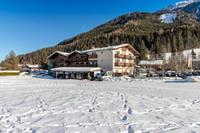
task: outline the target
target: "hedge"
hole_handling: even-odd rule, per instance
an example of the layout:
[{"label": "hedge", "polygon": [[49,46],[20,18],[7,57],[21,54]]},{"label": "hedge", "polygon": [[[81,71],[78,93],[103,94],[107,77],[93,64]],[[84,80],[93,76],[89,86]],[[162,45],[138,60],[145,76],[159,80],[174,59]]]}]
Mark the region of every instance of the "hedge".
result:
[{"label": "hedge", "polygon": [[0,76],[18,76],[20,73],[21,72],[0,72]]}]

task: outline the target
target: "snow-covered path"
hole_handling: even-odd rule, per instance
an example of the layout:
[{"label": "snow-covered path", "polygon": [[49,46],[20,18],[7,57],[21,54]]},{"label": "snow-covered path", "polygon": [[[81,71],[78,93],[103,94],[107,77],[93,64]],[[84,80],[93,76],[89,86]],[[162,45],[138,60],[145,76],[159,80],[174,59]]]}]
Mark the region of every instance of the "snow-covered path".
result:
[{"label": "snow-covered path", "polygon": [[33,133],[38,132],[46,133],[79,132],[88,133],[92,132],[107,133],[129,132],[130,133],[134,132],[138,133],[143,132],[150,132],[161,133],[159,132],[189,133],[200,132],[200,83],[165,83],[162,81],[117,81],[111,82],[107,81],[99,82],[93,82],[87,81],[42,79],[29,77],[22,77],[0,77],[0,132],[29,132]]}]

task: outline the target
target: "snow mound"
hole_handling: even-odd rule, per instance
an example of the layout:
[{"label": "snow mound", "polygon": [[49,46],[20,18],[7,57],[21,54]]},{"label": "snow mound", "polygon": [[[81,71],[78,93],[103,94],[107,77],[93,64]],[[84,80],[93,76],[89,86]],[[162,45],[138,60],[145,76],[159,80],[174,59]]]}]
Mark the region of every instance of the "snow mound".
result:
[{"label": "snow mound", "polygon": [[165,13],[167,14],[162,14],[160,17],[161,22],[164,23],[168,23],[166,24],[173,23],[177,16],[177,14],[175,13]]}]

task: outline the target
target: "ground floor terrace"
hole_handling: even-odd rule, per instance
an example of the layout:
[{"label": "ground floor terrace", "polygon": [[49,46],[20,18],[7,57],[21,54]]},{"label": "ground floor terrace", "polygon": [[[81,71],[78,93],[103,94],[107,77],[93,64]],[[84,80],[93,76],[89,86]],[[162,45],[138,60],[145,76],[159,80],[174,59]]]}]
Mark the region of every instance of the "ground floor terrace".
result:
[{"label": "ground floor terrace", "polygon": [[130,79],[124,80],[119,78],[101,82],[92,82],[85,80],[68,80],[46,79],[28,76],[18,76],[16,77],[0,77],[0,132],[16,132],[35,133],[39,132],[46,133],[72,133],[76,132],[89,133],[93,132],[100,133],[118,133],[122,132],[129,133],[183,133],[196,133],[200,132],[200,83],[184,83],[166,82],[159,80],[136,80]]},{"label": "ground floor terrace", "polygon": [[96,75],[101,73],[101,68],[97,67],[61,67],[57,68],[51,69],[53,77],[55,78],[68,79],[85,79],[94,80],[94,78]]}]

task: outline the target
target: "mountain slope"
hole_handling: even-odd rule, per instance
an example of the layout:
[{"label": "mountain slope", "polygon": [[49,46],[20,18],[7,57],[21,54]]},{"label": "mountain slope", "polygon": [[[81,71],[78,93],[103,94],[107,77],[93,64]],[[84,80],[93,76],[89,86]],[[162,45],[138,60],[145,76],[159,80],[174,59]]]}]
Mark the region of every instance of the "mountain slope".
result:
[{"label": "mountain slope", "polygon": [[199,21],[200,21],[200,0],[187,0],[189,1],[185,1],[179,2],[174,5],[170,6],[165,9],[158,11],[161,13],[167,13],[165,12],[170,13],[168,12],[172,13],[180,11],[184,11],[184,12],[192,14],[190,15],[194,17]]},{"label": "mountain slope", "polygon": [[[196,17],[193,13],[182,10],[189,6],[191,6],[195,3],[191,3],[186,6],[183,6],[178,10],[174,8],[168,8],[155,13],[133,13],[124,15],[117,18],[97,27],[89,32],[83,33],[70,39],[65,40],[54,47],[47,48],[39,50],[34,52],[19,56],[20,62],[24,62],[24,61],[36,63],[43,63],[46,61],[46,57],[51,53],[56,50],[68,52],[76,49],[78,50],[82,50],[94,47],[102,47],[110,45],[115,45],[123,43],[129,43],[133,45],[141,54],[141,58],[145,58],[145,54],[150,51],[156,55],[159,55],[159,53],[180,51],[188,49],[200,47],[200,24]],[[168,13],[173,13],[177,15],[168,23],[162,20],[162,15]]]}]

